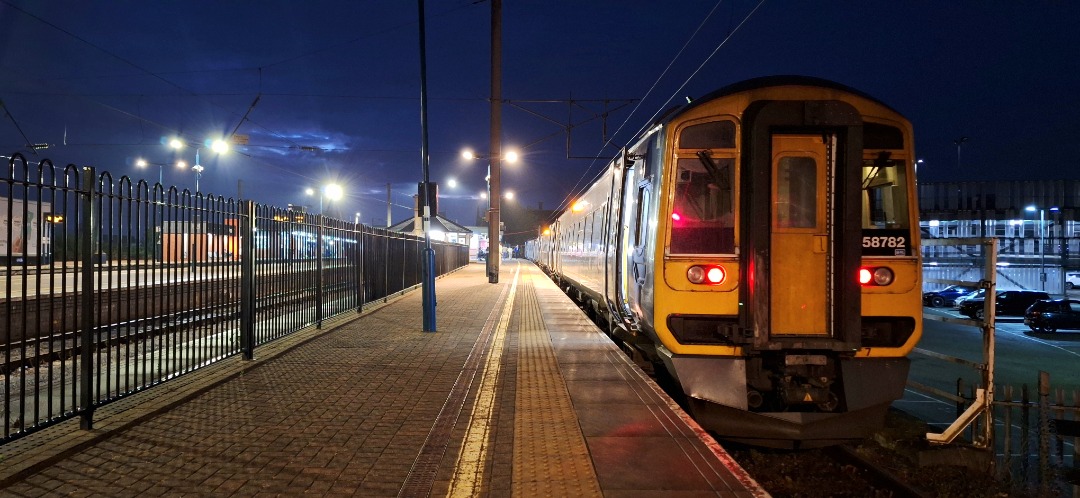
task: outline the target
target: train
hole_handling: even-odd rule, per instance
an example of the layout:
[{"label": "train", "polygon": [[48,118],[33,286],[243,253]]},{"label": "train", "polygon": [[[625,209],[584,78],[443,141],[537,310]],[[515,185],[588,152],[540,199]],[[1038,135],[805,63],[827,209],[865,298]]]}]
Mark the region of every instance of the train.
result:
[{"label": "train", "polygon": [[773,448],[820,448],[864,438],[883,426],[888,407],[903,395],[909,368],[908,355],[922,335],[922,275],[912,125],[901,113],[861,91],[828,80],[802,76],[770,76],[734,83],[671,110],[651,123],[610,161],[594,182],[525,245],[525,257],[538,265],[639,364],[672,382],[691,415],[706,429],[726,440]]}]

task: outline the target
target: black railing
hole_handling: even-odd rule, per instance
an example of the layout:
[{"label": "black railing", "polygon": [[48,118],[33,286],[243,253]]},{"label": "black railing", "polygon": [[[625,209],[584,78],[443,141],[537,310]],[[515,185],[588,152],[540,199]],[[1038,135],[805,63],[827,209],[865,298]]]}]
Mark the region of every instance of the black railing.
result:
[{"label": "black railing", "polygon": [[[66,419],[80,417],[83,428],[92,428],[95,408],[234,355],[253,358],[258,346],[308,327],[321,327],[326,320],[420,285],[422,238],[292,210],[137,182],[70,165],[59,170],[47,159],[32,166],[22,155],[14,154],[0,188],[0,340],[3,443]],[[438,276],[468,264],[467,246],[434,242]]]}]

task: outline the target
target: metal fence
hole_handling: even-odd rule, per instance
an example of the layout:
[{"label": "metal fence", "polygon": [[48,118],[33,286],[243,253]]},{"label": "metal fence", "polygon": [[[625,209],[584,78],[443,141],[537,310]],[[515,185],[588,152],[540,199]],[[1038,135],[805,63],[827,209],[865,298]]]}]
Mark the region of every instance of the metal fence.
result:
[{"label": "metal fence", "polygon": [[[70,165],[56,168],[48,159],[33,165],[17,153],[8,160],[7,174],[0,185],[0,316],[2,443],[63,420],[80,417],[83,428],[91,428],[95,408],[237,354],[252,358],[257,347],[307,327],[321,327],[324,320],[420,285],[422,238],[298,211],[169,188]],[[468,246],[432,241],[439,276],[468,264]]]},{"label": "metal fence", "polygon": [[[1050,374],[1040,371],[1033,390],[1026,384],[1019,387],[999,384],[995,389],[996,397],[992,404],[994,427],[994,475],[1022,496],[1080,496],[1080,428],[1080,393],[1051,388]],[[964,383],[958,379],[956,396],[949,396],[956,404],[958,415],[974,401],[977,385]],[[965,436],[973,441],[982,428],[974,424]]]},{"label": "metal fence", "polygon": [[[997,324],[994,300],[984,300],[986,322],[924,314],[925,319],[978,327],[982,330],[982,361],[971,361],[916,348],[913,354],[970,368],[980,380],[965,385],[962,377],[956,380],[956,394],[909,380],[908,387],[936,398],[948,400],[956,404],[956,422],[939,434],[927,434],[928,439],[942,444],[960,442],[986,451],[996,477],[1024,496],[1080,496],[1080,490],[1074,483],[1080,482],[1077,440],[1080,435],[1080,399],[1074,391],[1070,404],[1066,402],[1064,390],[1051,391],[1048,372],[1039,372],[1037,390],[1033,395],[1025,384],[1019,388],[994,382]],[[991,294],[1003,280],[1006,285],[1017,285],[1018,280],[1032,282],[1042,268],[1005,271],[997,264],[1001,240],[952,238],[923,240],[923,254],[941,253],[968,254],[967,264],[924,267],[924,281],[936,286],[953,285],[979,286]]]}]

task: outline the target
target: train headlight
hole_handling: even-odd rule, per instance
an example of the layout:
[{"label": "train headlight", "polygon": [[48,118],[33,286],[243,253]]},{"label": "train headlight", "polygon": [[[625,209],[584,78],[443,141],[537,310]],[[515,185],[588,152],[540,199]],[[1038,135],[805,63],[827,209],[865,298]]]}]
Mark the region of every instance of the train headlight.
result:
[{"label": "train headlight", "polygon": [[696,284],[700,284],[704,282],[705,276],[705,268],[698,266],[691,266],[687,271],[687,277],[690,282]]},{"label": "train headlight", "polygon": [[717,285],[723,283],[726,277],[726,273],[721,266],[695,266],[690,267],[687,271],[687,277],[690,282],[694,284],[700,284]]},{"label": "train headlight", "polygon": [[894,274],[890,268],[884,267],[864,268],[859,269],[859,283],[863,285],[888,286],[894,281]]}]

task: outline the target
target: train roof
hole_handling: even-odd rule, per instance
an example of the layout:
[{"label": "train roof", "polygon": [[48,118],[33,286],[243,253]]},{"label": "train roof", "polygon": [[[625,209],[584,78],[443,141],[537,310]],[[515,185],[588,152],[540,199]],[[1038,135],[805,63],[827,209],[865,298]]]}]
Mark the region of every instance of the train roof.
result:
[{"label": "train roof", "polygon": [[834,89],[857,95],[879,104],[897,113],[897,111],[878,99],[861,91],[833,81],[815,77],[796,75],[775,75],[749,79],[730,84],[696,99],[684,105],[672,109],[660,118],[656,124],[665,123],[675,116],[708,101],[725,96],[760,88],[779,86],[810,86]]}]

